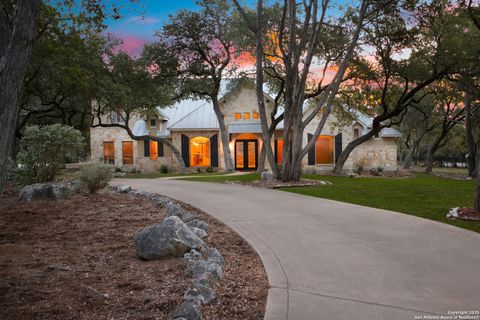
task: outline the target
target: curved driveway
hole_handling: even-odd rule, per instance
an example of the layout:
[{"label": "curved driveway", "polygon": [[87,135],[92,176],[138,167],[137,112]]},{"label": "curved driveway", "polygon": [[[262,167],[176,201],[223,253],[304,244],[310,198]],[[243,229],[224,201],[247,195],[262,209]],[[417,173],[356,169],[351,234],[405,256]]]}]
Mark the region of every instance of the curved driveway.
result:
[{"label": "curved driveway", "polygon": [[265,266],[270,284],[267,305],[266,319],[321,319],[330,320],[363,319],[370,320],[381,319],[396,320],[425,319],[423,315],[444,315],[449,311],[480,310],[480,235],[463,229],[398,213],[290,193],[247,186],[174,180],[116,179],[114,184],[128,184],[133,188],[160,193],[193,205],[217,218],[237,231],[257,250]]}]

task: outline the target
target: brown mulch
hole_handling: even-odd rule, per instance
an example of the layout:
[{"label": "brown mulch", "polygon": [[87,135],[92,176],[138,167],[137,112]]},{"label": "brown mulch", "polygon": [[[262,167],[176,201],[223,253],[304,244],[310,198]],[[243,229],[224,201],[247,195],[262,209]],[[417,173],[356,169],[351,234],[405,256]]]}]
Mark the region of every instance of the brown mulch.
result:
[{"label": "brown mulch", "polygon": [[[142,261],[136,257],[132,237],[138,230],[148,225],[160,222],[164,214],[148,200],[127,195],[109,193],[93,195],[76,194],[65,200],[22,203],[16,201],[15,194],[8,190],[0,202],[0,319],[166,319],[180,302],[184,293],[191,281],[185,274],[185,264],[182,257],[156,261]],[[210,227],[209,235],[205,241],[219,250],[225,259],[225,275],[216,288],[217,299],[204,308],[204,319],[263,319],[268,288],[268,281],[261,261],[256,253],[239,235],[210,217],[205,217]]]},{"label": "brown mulch", "polygon": [[476,221],[480,221],[480,212],[479,212],[473,208],[464,207],[458,209],[458,219]]}]

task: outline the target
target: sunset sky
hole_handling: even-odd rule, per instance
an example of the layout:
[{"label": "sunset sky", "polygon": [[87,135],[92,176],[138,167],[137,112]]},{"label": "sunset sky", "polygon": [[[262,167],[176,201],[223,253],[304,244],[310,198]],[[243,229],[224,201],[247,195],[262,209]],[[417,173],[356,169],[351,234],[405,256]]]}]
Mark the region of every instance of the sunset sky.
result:
[{"label": "sunset sky", "polygon": [[[140,7],[138,4],[133,5],[128,1],[124,1],[126,7],[122,10],[123,18],[119,20],[113,20],[107,21],[108,28],[107,32],[113,34],[114,36],[123,40],[122,50],[134,56],[140,53],[142,47],[145,42],[149,42],[154,40],[154,35],[155,31],[161,29],[162,25],[168,21],[168,16],[181,9],[190,9],[195,10],[197,7],[194,0],[143,0]],[[242,0],[239,2],[248,5],[256,4],[256,0]],[[338,0],[333,3],[345,3],[351,1],[345,0]]]}]

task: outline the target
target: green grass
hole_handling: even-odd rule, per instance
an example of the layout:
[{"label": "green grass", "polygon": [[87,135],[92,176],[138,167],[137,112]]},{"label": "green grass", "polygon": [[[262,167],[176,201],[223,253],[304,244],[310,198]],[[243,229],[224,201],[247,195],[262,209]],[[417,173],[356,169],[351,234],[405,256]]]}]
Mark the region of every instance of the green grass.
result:
[{"label": "green grass", "polygon": [[[442,222],[480,232],[480,222],[475,222],[446,219],[445,215],[450,207],[468,207],[472,205],[473,201],[475,185],[473,181],[464,181],[442,178],[421,173],[417,173],[415,178],[385,178],[379,177],[357,178],[313,175],[304,175],[303,178],[310,179],[318,179],[332,182],[332,185],[326,185],[307,187],[298,187],[282,188],[281,190],[305,195],[329,199],[372,207],[400,212]],[[238,176],[203,177],[190,180],[214,182],[237,181],[248,182],[260,179],[257,173]]]},{"label": "green grass", "polygon": [[[211,172],[213,173],[189,173],[184,175],[180,173],[173,173],[175,172],[170,173],[150,172],[148,173],[129,173],[124,177],[127,178],[134,178],[134,179],[138,178],[151,179],[169,177],[178,177],[185,176],[200,177],[207,176],[205,177],[212,176],[220,176],[226,173]],[[195,179],[197,178],[192,178]]]}]

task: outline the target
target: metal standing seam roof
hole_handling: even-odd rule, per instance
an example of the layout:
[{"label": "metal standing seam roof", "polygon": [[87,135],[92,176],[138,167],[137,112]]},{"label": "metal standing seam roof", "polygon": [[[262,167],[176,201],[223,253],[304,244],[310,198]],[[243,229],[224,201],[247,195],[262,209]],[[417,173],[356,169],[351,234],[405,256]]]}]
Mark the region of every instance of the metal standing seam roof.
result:
[{"label": "metal standing seam roof", "polygon": [[[171,130],[198,130],[202,129],[209,130],[219,129],[218,121],[211,102],[205,99],[186,99],[176,103],[172,107],[158,108],[159,115],[166,123],[156,135],[168,137]],[[247,132],[244,130],[252,130],[248,132],[257,132],[260,127],[260,122],[250,122],[228,123],[229,133],[234,133]],[[363,128],[363,133],[367,133],[374,119],[360,112],[353,112],[354,116]],[[378,136],[385,137],[401,137],[401,133],[393,128],[383,128]],[[140,120],[135,123],[134,132],[146,134],[147,129],[145,121]],[[228,92],[228,87],[230,80],[222,81],[219,97],[220,101]],[[275,117],[280,116],[284,109],[280,106]],[[277,129],[283,129],[283,120],[277,125]],[[268,90],[264,90],[266,96],[268,97]]]}]

